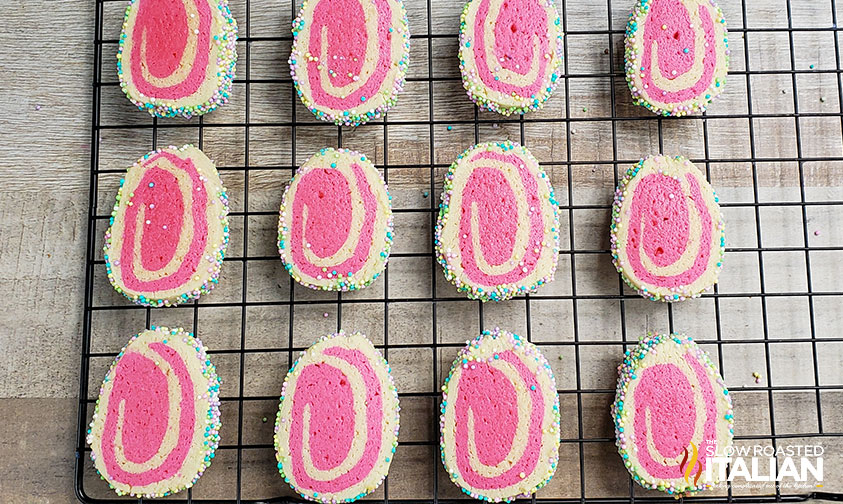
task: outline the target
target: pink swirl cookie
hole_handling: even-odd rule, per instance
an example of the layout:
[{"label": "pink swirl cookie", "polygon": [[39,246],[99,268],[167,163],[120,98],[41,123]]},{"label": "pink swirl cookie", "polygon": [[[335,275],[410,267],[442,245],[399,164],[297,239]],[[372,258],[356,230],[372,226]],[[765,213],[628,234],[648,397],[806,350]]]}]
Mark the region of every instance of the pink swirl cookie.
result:
[{"label": "pink swirl cookie", "polygon": [[729,64],[729,52],[725,18],[715,0],[640,0],[631,13],[626,32],[625,47],[626,78],[635,104],[648,108],[655,113],[667,116],[678,116],[704,111],[708,104],[723,91]]},{"label": "pink swirl cookie", "polygon": [[563,58],[563,47],[561,22],[553,0],[468,0],[461,15],[459,56],[463,85],[470,99],[483,109],[506,115],[523,113],[541,108],[556,87]]},{"label": "pink swirl cookie", "polygon": [[139,108],[159,117],[191,116],[205,114],[228,101],[235,70],[236,56],[237,25],[228,7],[228,0],[131,0],[125,12],[117,57],[118,76],[124,93]]},{"label": "pink swirl cookie", "polygon": [[632,350],[627,350],[620,366],[616,397],[611,412],[614,421],[618,450],[633,479],[645,488],[663,491],[678,497],[688,495],[713,486],[718,481],[706,481],[706,471],[712,457],[726,455],[732,442],[734,422],[731,399],[722,378],[707,354],[689,337],[677,334],[661,335],[651,333]]},{"label": "pink swirl cookie", "polygon": [[292,26],[294,41],[289,63],[296,90],[304,105],[320,119],[340,125],[355,126],[379,117],[397,102],[397,96],[403,89],[409,58],[410,35],[403,0],[306,0]]},{"label": "pink swirl cookie", "polygon": [[390,196],[380,173],[366,157],[355,151],[327,148],[321,150],[304,163],[285,190],[280,209],[278,247],[285,268],[296,281],[312,289],[343,291],[355,290],[368,286],[385,270],[393,238],[393,222]]},{"label": "pink swirl cookie", "polygon": [[213,162],[191,144],[180,148],[172,146],[148,153],[129,168],[117,194],[103,248],[108,278],[116,290],[136,303],[155,307],[176,305],[196,298],[210,291],[217,282],[229,238],[228,219],[228,197]]},{"label": "pink swirl cookie", "polygon": [[322,338],[304,352],[295,362],[284,380],[276,422],[274,439],[278,469],[286,482],[305,499],[327,503],[352,502],[374,491],[385,478],[398,443],[399,417],[398,394],[392,379],[388,363],[365,336],[359,333],[348,334],[340,332]]},{"label": "pink swirl cookie", "polygon": [[87,442],[92,448],[91,457],[98,473],[118,494],[149,498],[166,496],[192,486],[210,465],[220,441],[219,378],[200,340],[184,330],[153,327],[133,337],[121,351],[105,376],[87,436]]},{"label": "pink swirl cookie", "polygon": [[545,283],[553,280],[558,257],[558,206],[548,177],[531,153],[525,147],[508,142],[478,144],[461,154],[451,166],[446,176],[434,239],[439,261],[443,268],[447,279],[473,299],[500,301],[521,294],[532,292]]},{"label": "pink swirl cookie", "polygon": [[614,265],[627,284],[647,299],[671,302],[699,296],[717,282],[725,250],[725,228],[716,194],[701,172],[684,157],[650,156],[627,170],[615,193],[611,227],[611,246]]},{"label": "pink swirl cookie", "polygon": [[549,482],[557,469],[560,440],[560,411],[555,380],[550,366],[537,347],[516,335],[497,329],[485,331],[466,346],[457,357],[443,386],[443,398],[440,410],[441,457],[449,478],[471,497],[492,502],[510,501],[519,496],[528,497]]}]

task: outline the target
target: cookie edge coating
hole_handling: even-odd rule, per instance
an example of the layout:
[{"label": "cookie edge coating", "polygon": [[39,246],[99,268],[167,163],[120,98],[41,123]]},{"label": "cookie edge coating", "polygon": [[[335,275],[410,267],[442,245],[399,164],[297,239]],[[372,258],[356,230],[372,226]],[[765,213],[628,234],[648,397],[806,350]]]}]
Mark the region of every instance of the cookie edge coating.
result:
[{"label": "cookie edge coating", "polygon": [[[458,292],[466,294],[469,299],[484,301],[505,301],[519,295],[535,293],[540,286],[553,282],[558,264],[559,246],[559,217],[558,202],[555,197],[555,192],[547,174],[533,155],[526,147],[508,140],[501,142],[487,142],[476,144],[463,151],[449,167],[445,177],[445,183],[440,197],[439,212],[434,233],[434,242],[437,260],[441,267],[447,280],[456,287]],[[459,278],[448,266],[448,260],[440,238],[443,226],[443,219],[450,213],[450,206],[444,202],[449,199],[454,187],[449,183],[459,163],[463,159],[471,152],[486,147],[499,147],[505,151],[519,149],[520,153],[536,165],[538,178],[548,186],[550,197],[550,204],[553,209],[553,220],[557,223],[555,238],[553,245],[552,267],[550,275],[519,291],[511,290],[500,296],[498,288],[489,292],[464,282],[458,282]]]},{"label": "cookie edge coating", "polygon": [[[286,185],[281,201],[279,212],[278,231],[276,246],[285,270],[292,280],[305,287],[316,290],[343,292],[359,290],[369,286],[377,280],[386,269],[394,239],[394,214],[392,208],[392,197],[383,176],[366,155],[357,151],[341,148],[323,148],[313,155],[300,167],[296,171],[294,175]],[[361,282],[355,282],[349,283],[338,276],[332,279],[331,285],[323,286],[307,283],[303,277],[296,279],[293,275],[293,269],[295,265],[292,259],[288,262],[285,257],[283,244],[289,243],[289,231],[285,231],[284,216],[286,210],[288,193],[293,180],[302,173],[306,165],[317,156],[325,156],[331,152],[337,152],[359,158],[361,162],[368,164],[378,175],[379,179],[383,186],[389,203],[386,209],[387,217],[384,245],[380,251],[378,260],[380,264],[373,276]]]},{"label": "cookie edge coating", "polygon": [[[127,293],[117,282],[112,271],[111,260],[109,252],[112,245],[111,235],[115,216],[123,196],[124,183],[125,179],[121,178],[115,204],[109,217],[109,226],[106,230],[103,251],[107,276],[114,290],[136,304],[151,307],[175,306],[179,304],[191,301],[211,292],[218,283],[227,247],[230,240],[229,223],[229,213],[230,209],[227,190],[223,184],[214,162],[208,158],[211,167],[220,183],[219,194],[215,195],[223,204],[223,212],[219,219],[222,229],[223,241],[218,247],[214,255],[213,270],[208,277],[199,288],[173,297],[160,299],[150,299],[144,296],[135,297]],[[182,153],[189,149],[194,149],[207,158],[204,152],[190,144],[180,147],[170,146],[152,151],[137,160],[127,171],[139,166],[150,157],[166,150],[171,150]]]},{"label": "cookie edge coating", "polygon": [[[273,444],[277,465],[277,469],[279,473],[292,490],[306,500],[326,504],[335,504],[339,502],[354,502],[376,491],[387,477],[392,461],[387,462],[387,468],[376,485],[369,490],[354,497],[341,500],[321,498],[321,495],[305,494],[299,491],[285,474],[279,455],[279,448],[278,433],[280,429],[282,404],[285,399],[286,385],[291,375],[301,360],[314,345],[340,337],[352,337],[357,336],[361,338],[371,346],[375,354],[381,359],[380,364],[384,366],[388,379],[388,383],[381,382],[382,387],[392,391],[395,404],[394,411],[395,428],[393,432],[391,452],[394,456],[398,443],[398,438],[400,426],[400,403],[397,386],[395,384],[391,367],[385,357],[363,333],[359,332],[346,333],[343,329],[337,332],[322,336],[309,347],[301,352],[299,356],[293,363],[285,376],[274,426]],[[388,410],[384,409],[384,414]]]},{"label": "cookie edge coating", "polygon": [[[206,427],[211,429],[205,431],[204,436],[210,440],[203,464],[199,469],[197,473],[186,486],[168,491],[162,494],[152,494],[138,495],[120,490],[100,472],[97,466],[95,453],[92,449],[90,456],[98,476],[104,481],[120,496],[128,495],[146,498],[156,498],[168,496],[192,487],[210,466],[220,442],[220,437],[219,433],[222,425],[219,396],[221,380],[216,371],[216,366],[212,364],[207,356],[207,350],[200,339],[182,328],[172,328],[151,325],[149,329],[132,336],[127,344],[123,346],[106,373],[101,389],[109,379],[113,379],[113,374],[116,366],[130,344],[143,334],[147,332],[157,332],[175,338],[187,338],[185,345],[195,347],[197,356],[205,356],[202,365],[202,374],[213,384],[208,387],[208,402],[210,406]],[[93,417],[86,434],[86,444],[92,447],[93,439],[91,432],[98,415],[99,409],[100,397],[98,396],[94,410]],[[215,435],[209,432],[215,430]],[[163,338],[164,342],[169,338]]]},{"label": "cookie edge coating", "polygon": [[398,72],[390,90],[389,97],[385,99],[384,103],[363,113],[351,113],[347,110],[340,116],[334,117],[319,110],[304,96],[299,85],[299,65],[294,55],[298,54],[296,49],[299,33],[297,29],[304,22],[301,18],[308,2],[314,2],[322,0],[305,0],[292,23],[293,40],[291,54],[288,61],[295,90],[303,105],[317,118],[323,121],[332,123],[338,126],[346,126],[355,127],[380,118],[396,105],[399,97],[406,83],[406,75],[409,67],[410,49],[410,37],[409,22],[405,5],[403,0],[387,0],[400,5],[402,13],[401,20],[403,27],[402,34],[404,51],[400,60],[397,61]]},{"label": "cookie edge coating", "polygon": [[690,345],[689,350],[694,351],[698,359],[713,376],[722,389],[722,393],[728,405],[727,413],[723,419],[730,423],[729,432],[724,449],[728,449],[732,444],[734,437],[734,420],[731,397],[725,382],[716,366],[712,361],[708,353],[700,347],[692,338],[681,333],[661,334],[650,332],[644,337],[639,337],[639,343],[633,349],[625,351],[623,361],[618,367],[618,373],[619,377],[616,388],[616,397],[610,409],[615,431],[615,441],[618,451],[631,478],[644,488],[664,492],[678,498],[684,496],[691,496],[701,491],[712,487],[714,483],[704,483],[698,486],[691,486],[678,492],[670,487],[662,485],[651,485],[640,477],[628,461],[630,451],[622,448],[621,436],[624,423],[621,419],[621,413],[623,406],[622,398],[626,395],[631,377],[638,368],[637,361],[645,358],[651,349],[661,344],[669,344],[674,343],[681,346]]},{"label": "cookie edge coating", "polygon": [[151,116],[160,118],[181,117],[188,119],[194,116],[200,116],[210,112],[229,101],[236,69],[237,55],[236,47],[238,36],[238,29],[236,20],[230,10],[227,0],[217,0],[216,7],[220,12],[224,21],[219,34],[215,34],[214,38],[221,37],[226,42],[217,44],[217,48],[211,49],[211,57],[209,63],[215,59],[219,77],[216,91],[210,99],[202,103],[191,106],[174,108],[168,105],[155,102],[170,101],[165,99],[150,101],[146,96],[136,97],[131,94],[123,74],[122,57],[124,42],[128,36],[125,32],[130,14],[134,5],[143,0],[130,0],[125,12],[118,44],[117,61],[117,71],[121,89],[125,95],[138,109],[147,111]]},{"label": "cookie edge coating", "polygon": [[[474,93],[471,88],[471,82],[468,77],[463,56],[463,50],[471,50],[464,42],[466,26],[465,18],[472,2],[482,0],[468,0],[465,4],[460,16],[459,45],[458,54],[462,85],[469,99],[484,111],[494,112],[506,116],[514,114],[524,114],[531,111],[542,109],[557,88],[561,79],[559,74],[564,65],[564,51],[560,52],[564,44],[563,38],[564,34],[561,27],[561,18],[555,3],[544,0],[539,0],[546,9],[549,3],[556,17],[552,22],[557,32],[555,46],[553,50],[558,59],[556,65],[551,72],[550,80],[542,91],[540,98],[535,98],[528,106],[511,106],[503,107],[495,101]],[[553,40],[548,42],[553,45]]]},{"label": "cookie edge coating", "polygon": [[549,483],[555,475],[559,462],[558,450],[561,445],[561,430],[557,428],[557,435],[554,437],[556,460],[551,466],[552,470],[547,478],[531,489],[529,493],[515,495],[505,498],[491,498],[471,492],[460,484],[461,478],[458,472],[449,468],[446,461],[444,437],[445,421],[445,412],[447,403],[448,385],[455,371],[462,363],[464,356],[468,355],[472,347],[479,346],[484,338],[489,337],[500,338],[498,337],[510,338],[514,349],[531,346],[533,351],[539,356],[539,370],[545,371],[553,387],[554,399],[554,410],[551,414],[555,417],[556,426],[561,426],[561,415],[555,377],[549,362],[536,345],[515,334],[497,327],[493,330],[486,330],[462,347],[452,363],[447,378],[441,388],[442,394],[442,401],[440,405],[440,459],[450,480],[464,493],[476,499],[492,502],[510,502],[516,499],[534,494]]},{"label": "cookie edge coating", "polygon": [[[670,303],[678,302],[699,297],[708,290],[718,283],[725,253],[725,222],[722,211],[719,207],[719,199],[713,187],[695,165],[683,156],[665,156],[661,154],[654,154],[640,160],[634,165],[627,169],[614,194],[610,228],[610,236],[612,260],[613,264],[625,283],[639,295],[651,301],[658,301]],[[643,164],[657,157],[666,157],[680,163],[689,162],[693,168],[697,171],[701,181],[704,181],[712,192],[714,201],[718,205],[720,218],[717,225],[720,235],[719,258],[715,272],[714,281],[709,285],[705,285],[697,291],[683,291],[677,294],[678,298],[667,296],[652,292],[637,285],[629,278],[619,260],[619,247],[617,237],[617,224],[620,218],[620,213],[623,202],[623,193],[630,181],[637,176],[638,172]]]},{"label": "cookie edge coating", "polygon": [[638,69],[641,67],[636,63],[637,59],[633,55],[633,43],[630,39],[634,36],[641,26],[638,21],[650,13],[643,7],[649,4],[652,0],[638,0],[630,13],[624,40],[624,55],[625,77],[634,104],[647,109],[656,114],[663,116],[684,116],[690,113],[703,113],[712,102],[721,95],[725,87],[730,63],[730,51],[728,43],[728,31],[724,14],[716,0],[707,0],[711,4],[718,16],[718,21],[724,31],[724,40],[725,74],[719,78],[715,76],[714,83],[705,90],[709,92],[694,97],[689,112],[687,105],[680,109],[675,107],[670,109],[664,109],[652,103],[637,90]]}]

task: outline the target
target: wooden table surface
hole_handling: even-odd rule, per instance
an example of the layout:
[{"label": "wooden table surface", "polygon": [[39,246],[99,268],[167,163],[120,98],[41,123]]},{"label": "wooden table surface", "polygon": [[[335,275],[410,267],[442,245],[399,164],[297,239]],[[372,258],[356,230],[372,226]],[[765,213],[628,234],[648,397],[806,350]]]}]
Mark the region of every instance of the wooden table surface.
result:
[{"label": "wooden table surface", "polygon": [[[0,480],[0,503],[74,503],[73,476],[82,313],[90,167],[93,0],[1,0],[0,9],[0,135],[4,148],[0,162],[4,183],[0,199],[0,288],[7,298],[0,320]],[[805,155],[842,157],[840,119],[802,121]],[[754,78],[752,104],[756,113],[793,109],[790,74]],[[838,113],[840,109],[835,74],[800,77],[799,89],[803,110]],[[756,122],[757,156],[773,158],[794,156],[793,120]],[[806,163],[806,195],[813,199],[843,199],[843,168],[839,162]],[[711,148],[720,157],[746,157],[746,119],[712,121]],[[740,202],[753,195],[748,163],[725,163],[712,167],[720,196]],[[796,163],[773,162],[759,166],[760,194],[773,200],[793,197]],[[761,32],[753,35],[751,48],[755,68],[790,68],[787,37]],[[572,155],[592,159],[612,159],[612,138],[601,126],[581,122],[571,145]],[[799,68],[815,63],[823,68],[836,68],[831,39],[806,32],[795,35]],[[252,11],[253,28],[275,33],[287,32],[290,2],[256,1]],[[426,162],[429,138],[411,133],[390,134],[389,162]],[[837,208],[822,208],[811,215],[811,225],[822,232],[811,245],[841,246],[843,239]],[[584,177],[572,195],[602,201],[612,190],[612,175],[592,175],[600,167],[582,166],[575,175]],[[566,152],[564,131],[531,131],[530,147],[541,161],[556,160]],[[602,52],[606,41],[571,40],[572,70],[608,64]],[[435,163],[447,163],[473,141],[473,128],[456,128],[450,137],[441,126]],[[589,109],[606,112],[607,89],[601,95],[583,81],[571,87],[572,115],[581,117]],[[656,142],[655,130],[633,130],[620,126],[621,157],[635,160]],[[786,27],[785,1],[751,1],[751,25]],[[420,193],[430,180],[396,170],[390,185],[398,201],[423,204]],[[699,124],[684,123],[665,137],[665,145],[702,158]],[[798,1],[793,21],[798,26],[829,25],[827,0]],[[740,76],[711,110],[721,114],[746,113],[746,88]],[[433,115],[443,117],[471,114],[458,82],[442,91],[452,101],[440,100]],[[770,220],[767,246],[801,229],[801,222],[771,211]],[[426,90],[410,85],[394,115],[406,119],[419,107],[426,109]],[[830,383],[842,384],[843,348],[829,345],[822,369]],[[800,425],[803,396],[782,396],[781,425]],[[734,210],[727,217],[737,241],[752,247],[754,228],[744,227],[751,218]],[[825,308],[817,332],[828,337],[842,322],[839,298]],[[843,491],[839,442],[826,470],[828,490]],[[347,139],[380,160],[384,154],[379,140],[351,132]],[[840,433],[843,397],[839,392],[825,396],[828,409],[836,415],[826,427]],[[738,331],[759,331],[756,304],[734,308],[748,319]],[[125,167],[143,152],[123,153],[117,141],[107,151],[115,156],[110,167]],[[586,221],[582,242],[603,236],[604,215]],[[282,182],[257,178],[250,190],[269,189],[267,203],[272,206]],[[432,25],[444,24],[440,32],[455,31],[454,6],[445,6]],[[740,0],[720,1],[728,19],[740,19]],[[830,279],[843,280],[840,263],[818,264]],[[280,76],[288,47],[266,58]],[[633,114],[623,84],[615,91],[624,114]],[[434,61],[450,58],[457,42],[450,41],[434,54]],[[273,155],[272,142],[255,145],[253,159]],[[234,165],[238,151],[222,149],[214,153],[215,158]],[[581,19],[606,19],[605,2],[602,11],[577,10]],[[430,229],[406,223],[424,244]],[[555,319],[534,313],[536,324],[555,328]],[[741,268],[758,268],[745,264],[729,271],[731,282],[741,282]],[[768,268],[781,267],[782,277],[790,278],[791,264],[770,262]],[[541,113],[564,114],[562,98]],[[550,172],[555,184],[566,184],[564,168]],[[411,25],[420,12],[407,0]],[[412,66],[411,74],[426,75],[426,65]],[[740,35],[730,41],[734,51],[743,49]],[[597,273],[617,283],[605,268]],[[758,355],[740,354],[742,359],[757,359]],[[746,384],[748,377],[738,377],[736,385]],[[121,114],[130,108],[120,101]],[[738,59],[732,69],[744,69]],[[237,180],[225,181],[236,190]],[[234,113],[236,100],[225,113]],[[507,127],[497,134],[510,135]],[[273,99],[272,90],[263,97]]]}]

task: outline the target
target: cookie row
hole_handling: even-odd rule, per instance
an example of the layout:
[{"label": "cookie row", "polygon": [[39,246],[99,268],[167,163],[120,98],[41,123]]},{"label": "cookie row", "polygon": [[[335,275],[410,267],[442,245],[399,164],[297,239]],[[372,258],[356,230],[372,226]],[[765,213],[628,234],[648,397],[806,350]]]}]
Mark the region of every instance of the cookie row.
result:
[{"label": "cookie row", "polygon": [[[532,292],[554,279],[559,253],[560,224],[557,201],[547,174],[526,148],[508,141],[475,145],[459,156],[446,173],[433,240],[436,256],[447,279],[470,298],[496,302]],[[129,168],[120,185],[105,236],[103,252],[108,279],[117,291],[136,303],[154,307],[171,306],[198,298],[217,284],[229,238],[228,195],[212,162],[199,150],[191,145],[153,150]],[[627,284],[647,299],[674,302],[699,296],[717,282],[725,250],[725,227],[715,192],[700,171],[688,159],[659,155],[644,159],[626,171],[615,193],[610,227],[612,261]],[[277,247],[286,271],[301,285],[320,291],[355,291],[370,285],[385,271],[394,237],[391,197],[380,173],[366,156],[351,150],[324,148],[304,162],[284,191],[279,212]]]},{"label": "cookie row", "polygon": [[[132,337],[111,365],[101,386],[87,437],[96,471],[118,494],[145,497],[166,496],[192,486],[211,464],[220,442],[220,379],[202,342],[184,330],[154,327]],[[352,502],[374,491],[386,477],[398,446],[400,409],[398,392],[388,362],[364,335],[341,332],[322,337],[297,358],[284,379],[273,435],[278,469],[284,480],[304,499],[326,503]],[[529,497],[549,482],[560,464],[561,414],[557,387],[551,365],[535,345],[512,333],[495,328],[469,341],[456,357],[443,384],[440,408],[440,456],[447,475],[463,492],[476,499],[497,502]],[[728,390],[708,355],[690,338],[679,334],[650,334],[622,356],[615,401],[611,408],[618,450],[633,479],[644,487],[663,491],[676,496],[691,495],[718,483],[704,478],[712,456],[726,454],[733,437],[733,414]]]},{"label": "cookie row", "polygon": [[[293,44],[288,62],[295,89],[303,104],[319,119],[352,127],[378,118],[397,102],[398,94],[403,90],[409,63],[410,31],[403,0],[306,0],[292,24]],[[237,58],[237,25],[225,0],[186,0],[177,6],[153,0],[131,0],[126,10],[117,55],[120,84],[127,97],[141,109],[159,117],[203,115],[229,100]],[[464,87],[470,99],[483,109],[505,115],[520,114],[541,108],[558,85],[564,56],[563,25],[553,0],[468,0],[460,17],[458,61]],[[665,116],[703,112],[708,103],[722,91],[728,69],[729,53],[725,19],[715,0],[639,0],[631,13],[626,32],[625,63],[627,80],[635,103]]]}]

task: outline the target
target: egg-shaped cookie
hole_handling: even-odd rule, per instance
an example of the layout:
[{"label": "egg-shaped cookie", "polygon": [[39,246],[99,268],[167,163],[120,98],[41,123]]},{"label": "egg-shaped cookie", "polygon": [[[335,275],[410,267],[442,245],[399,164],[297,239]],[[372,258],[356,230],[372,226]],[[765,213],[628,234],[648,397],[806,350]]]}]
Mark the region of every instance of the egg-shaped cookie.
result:
[{"label": "egg-shaped cookie", "polygon": [[625,353],[619,369],[616,397],[611,409],[619,453],[633,480],[645,488],[663,491],[676,497],[690,495],[716,485],[719,471],[710,471],[711,458],[728,456],[732,442],[734,419],[729,391],[711,359],[691,338],[681,334],[651,334]]},{"label": "egg-shaped cookie", "polygon": [[237,25],[228,6],[228,0],[131,0],[125,12],[122,31],[118,42],[117,67],[121,88],[132,103],[154,116],[163,117],[190,117],[207,113],[229,100],[236,64]]},{"label": "egg-shaped cookie", "polygon": [[728,70],[730,53],[725,19],[722,11],[715,0],[638,0],[628,21],[625,42],[625,61],[626,79],[635,103],[663,116],[679,116],[703,112],[711,101],[723,92]]},{"label": "egg-shaped cookie", "polygon": [[626,283],[644,297],[656,301],[675,302],[699,296],[717,282],[725,252],[725,226],[716,194],[704,176],[695,165],[685,158],[657,155],[644,159],[626,171],[615,193],[610,230],[611,249],[614,264]]},{"label": "egg-shaped cookie", "polygon": [[541,108],[559,83],[564,51],[561,20],[553,0],[469,0],[465,5],[460,20],[460,35],[459,58],[463,85],[470,99],[483,109],[506,115],[520,114]]},{"label": "egg-shaped cookie", "polygon": [[99,475],[120,495],[149,498],[166,496],[191,487],[210,465],[220,441],[219,378],[201,341],[182,329],[154,327],[133,337],[120,352],[108,371],[101,387],[87,437],[95,467]]},{"label": "egg-shaped cookie", "polygon": [[522,146],[508,141],[475,145],[460,155],[446,174],[434,239],[438,259],[448,280],[472,299],[502,301],[517,295],[533,292],[553,279],[558,259],[559,219],[554,193],[547,175],[529,151]]},{"label": "egg-shaped cookie", "polygon": [[409,50],[410,34],[403,0],[306,0],[292,24],[293,46],[289,61],[292,76],[297,93],[303,103],[317,118],[340,125],[355,126],[380,117],[397,102],[398,94],[402,91],[409,62]]},{"label": "egg-shaped cookie", "polygon": [[172,146],[148,153],[128,169],[118,191],[103,249],[108,279],[116,290],[135,303],[153,307],[170,306],[189,301],[209,292],[217,283],[229,239],[228,216],[228,196],[213,162],[201,151],[190,144],[180,148]]},{"label": "egg-shaped cookie", "polygon": [[321,150],[306,161],[297,172],[287,187],[282,198],[278,229],[278,249],[286,270],[300,284],[313,289],[343,291],[357,290],[369,285],[382,274],[386,266],[393,239],[393,219],[390,196],[382,176],[367,157],[355,151],[327,148]]},{"label": "egg-shaped cookie", "polygon": [[466,494],[477,499],[493,502],[510,501],[520,496],[527,498],[550,481],[558,467],[560,438],[560,413],[556,384],[550,365],[536,346],[516,335],[496,328],[492,331],[485,331],[459,352],[442,387],[443,393],[440,410],[441,458],[449,478]]},{"label": "egg-shaped cookie", "polygon": [[342,331],[322,338],[301,354],[287,374],[282,389],[274,439],[278,469],[286,482],[305,499],[326,503],[352,502],[374,491],[386,477],[398,444],[399,410],[398,394],[387,362],[366,337],[359,333],[346,333]]}]

